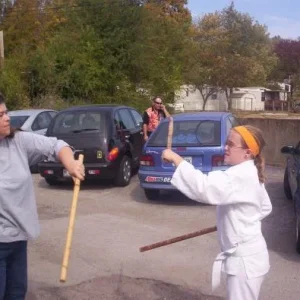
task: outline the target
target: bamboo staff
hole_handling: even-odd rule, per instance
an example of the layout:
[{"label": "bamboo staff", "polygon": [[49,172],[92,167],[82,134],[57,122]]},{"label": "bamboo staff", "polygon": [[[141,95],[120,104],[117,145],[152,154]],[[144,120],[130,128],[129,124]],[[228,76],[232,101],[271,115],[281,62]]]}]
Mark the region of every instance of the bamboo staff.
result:
[{"label": "bamboo staff", "polygon": [[[77,208],[78,198],[80,187],[80,181],[77,177],[74,182],[73,196],[71,209],[69,223],[65,248],[61,270],[60,280],[61,282],[65,282],[66,281],[69,258],[70,253],[74,227],[76,211]],[[81,153],[79,156],[79,160],[82,164],[83,162],[84,156]]]},{"label": "bamboo staff", "polygon": [[169,120],[168,132],[167,141],[167,148],[170,149],[172,148],[172,144],[173,132],[173,119],[170,115]]},{"label": "bamboo staff", "polygon": [[213,232],[217,231],[217,227],[215,226],[213,227],[211,227],[203,229],[202,230],[191,233],[190,233],[173,238],[159,242],[145,246],[142,247],[138,250],[141,252],[149,251],[150,250],[164,246],[172,244],[178,242],[188,239],[203,235]]}]

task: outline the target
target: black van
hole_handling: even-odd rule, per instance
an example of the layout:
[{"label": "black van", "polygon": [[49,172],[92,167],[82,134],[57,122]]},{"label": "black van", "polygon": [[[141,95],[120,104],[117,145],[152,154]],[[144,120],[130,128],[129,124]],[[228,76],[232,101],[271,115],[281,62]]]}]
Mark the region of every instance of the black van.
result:
[{"label": "black van", "polygon": [[[127,106],[113,105],[91,105],[87,106],[77,106],[60,111],[51,122],[45,136],[54,137],[63,140],[73,147],[76,160],[79,154],[84,154],[84,160],[86,180],[93,179],[113,179],[116,185],[121,186],[125,186],[129,184],[133,168],[139,167],[139,158],[141,154],[143,145],[142,116],[133,108]],[[61,163],[49,161],[44,161],[39,164],[39,173],[44,178],[48,184],[53,185],[66,180],[71,180],[70,176]]]}]

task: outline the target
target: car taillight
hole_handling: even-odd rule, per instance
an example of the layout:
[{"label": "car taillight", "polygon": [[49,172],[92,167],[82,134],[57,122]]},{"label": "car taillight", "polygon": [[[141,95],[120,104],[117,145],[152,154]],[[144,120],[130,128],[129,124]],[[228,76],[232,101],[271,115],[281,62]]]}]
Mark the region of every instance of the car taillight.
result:
[{"label": "car taillight", "polygon": [[88,174],[93,175],[99,175],[100,174],[100,170],[88,170]]},{"label": "car taillight", "polygon": [[212,166],[223,166],[224,164],[224,156],[220,155],[215,155],[213,156],[212,157]]},{"label": "car taillight", "polygon": [[114,148],[108,153],[107,158],[109,161],[113,161],[118,157],[119,153],[119,149],[116,147]]},{"label": "car taillight", "polygon": [[46,175],[53,175],[54,173],[54,171],[52,170],[44,170],[43,174],[44,173]]},{"label": "car taillight", "polygon": [[142,155],[140,158],[140,165],[143,166],[154,166],[154,161],[153,156],[149,155]]}]

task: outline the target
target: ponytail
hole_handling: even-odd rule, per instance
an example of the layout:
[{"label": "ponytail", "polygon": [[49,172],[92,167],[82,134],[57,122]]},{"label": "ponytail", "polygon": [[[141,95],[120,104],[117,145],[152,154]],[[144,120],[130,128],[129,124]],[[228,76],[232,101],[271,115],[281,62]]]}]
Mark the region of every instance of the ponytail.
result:
[{"label": "ponytail", "polygon": [[254,163],[257,169],[258,177],[260,183],[264,183],[265,181],[265,159],[262,153],[262,151],[264,148],[266,144],[262,134],[262,132],[259,128],[249,125],[248,125],[243,126],[247,128],[247,129],[252,135],[257,143],[259,147],[259,153],[255,156],[252,158],[254,159]]},{"label": "ponytail", "polygon": [[254,163],[257,169],[259,181],[261,183],[265,183],[265,160],[262,154],[260,152],[254,159]]}]

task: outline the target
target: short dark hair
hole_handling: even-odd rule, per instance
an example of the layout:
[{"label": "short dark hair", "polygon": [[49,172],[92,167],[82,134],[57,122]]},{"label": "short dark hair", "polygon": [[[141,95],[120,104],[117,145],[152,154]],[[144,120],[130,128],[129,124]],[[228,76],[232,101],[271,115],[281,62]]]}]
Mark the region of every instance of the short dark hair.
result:
[{"label": "short dark hair", "polygon": [[[7,137],[8,138],[13,138],[15,134],[17,131],[22,131],[18,128],[12,128],[11,126],[10,133]],[[5,104],[5,99],[4,95],[0,92],[0,104]]]},{"label": "short dark hair", "polygon": [[162,100],[162,97],[160,96],[156,96],[152,98],[152,102],[155,102],[156,98],[157,100],[158,98]]},{"label": "short dark hair", "polygon": [[0,93],[0,104],[4,104],[5,102],[5,98],[1,92]]}]

